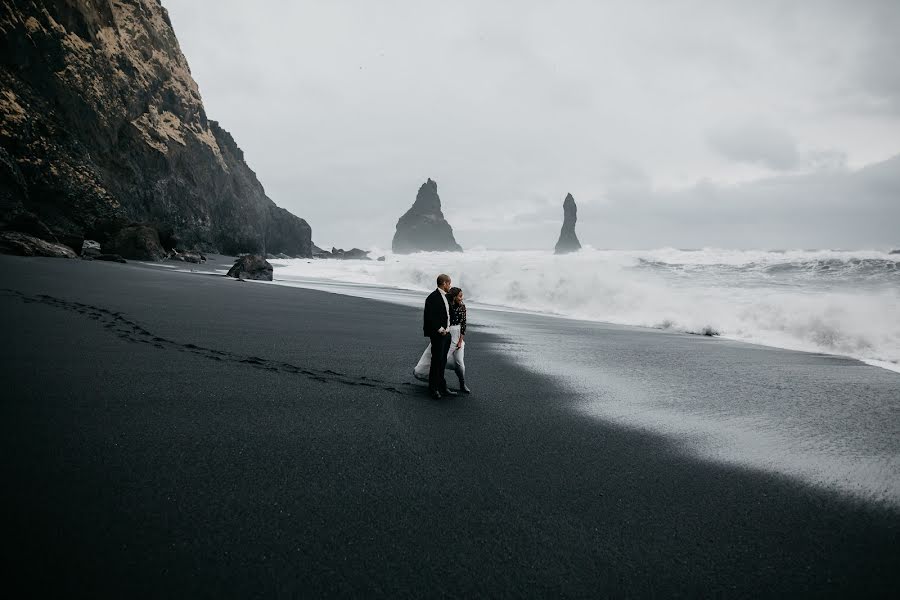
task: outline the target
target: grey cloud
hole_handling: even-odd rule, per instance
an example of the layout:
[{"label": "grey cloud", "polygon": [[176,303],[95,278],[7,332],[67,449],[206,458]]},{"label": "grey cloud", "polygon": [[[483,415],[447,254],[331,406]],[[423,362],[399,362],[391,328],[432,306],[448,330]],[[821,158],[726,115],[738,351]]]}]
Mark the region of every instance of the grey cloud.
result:
[{"label": "grey cloud", "polygon": [[[603,246],[754,244],[726,221],[753,222],[776,245],[791,245],[796,238],[815,237],[823,244],[876,243],[876,230],[866,221],[846,216],[872,192],[835,182],[854,178],[849,170],[900,152],[900,112],[897,105],[898,5],[895,1],[756,2],[752,4],[708,1],[626,3],[582,0],[560,3],[523,0],[518,2],[324,1],[163,0],[204,98],[208,115],[230,130],[273,201],[308,220],[319,245],[387,247],[398,217],[409,207],[426,176],[437,180],[446,215],[463,246],[553,248],[565,192],[571,192],[579,204],[579,234],[585,243]],[[780,226],[786,210],[806,211],[812,197],[828,199],[814,219],[795,219],[791,228]],[[799,180],[770,177],[774,173],[793,173]],[[831,180],[833,187],[812,185]]]},{"label": "grey cloud", "polygon": [[776,170],[788,170],[799,165],[800,159],[796,140],[785,130],[760,122],[749,121],[736,125],[719,127],[710,131],[707,136],[709,143],[715,150],[731,160],[764,166]]},{"label": "grey cloud", "polygon": [[844,169],[827,170],[797,175],[784,175],[726,187],[705,180],[683,190],[650,192],[640,197],[614,197],[612,203],[592,211],[579,220],[582,227],[591,231],[582,238],[596,246],[635,246],[628,239],[653,239],[651,246],[697,247],[708,246],[756,248],[763,247],[849,248],[896,247],[900,244],[900,230],[895,226],[900,220],[900,154],[890,159],[855,171]]},{"label": "grey cloud", "polygon": [[857,74],[855,81],[869,96],[868,108],[900,114],[900,70],[897,63],[900,51],[900,3],[893,0],[880,0],[869,3],[868,17],[862,33],[867,37],[867,43],[863,45],[856,58]]},{"label": "grey cloud", "polygon": [[838,150],[829,149],[827,150],[814,150],[807,153],[805,158],[808,166],[814,170],[828,170],[845,169],[847,166],[847,157],[846,153]]}]

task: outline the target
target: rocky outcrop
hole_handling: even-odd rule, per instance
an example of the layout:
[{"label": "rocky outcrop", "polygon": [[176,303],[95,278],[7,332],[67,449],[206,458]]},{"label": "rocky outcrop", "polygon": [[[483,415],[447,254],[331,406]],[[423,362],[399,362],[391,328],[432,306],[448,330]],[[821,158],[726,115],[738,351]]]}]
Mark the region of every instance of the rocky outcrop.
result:
[{"label": "rocky outcrop", "polygon": [[167,256],[161,245],[157,231],[145,225],[134,224],[123,228],[116,233],[108,243],[103,245],[103,249],[108,253],[118,254],[127,259],[153,261],[160,260]]},{"label": "rocky outcrop", "polygon": [[227,273],[227,277],[233,277],[239,279],[246,279],[272,281],[273,277],[273,267],[265,258],[259,255],[245,255],[238,258]]},{"label": "rocky outcrop", "polygon": [[121,256],[116,254],[100,254],[89,258],[92,260],[99,260],[103,261],[123,263],[123,264],[127,263],[127,260]]},{"label": "rocky outcrop", "polygon": [[37,256],[67,258],[79,258],[72,249],[64,245],[50,242],[20,232],[4,231],[0,233],[0,253],[24,256]]},{"label": "rocky outcrop", "polygon": [[97,240],[105,247],[123,226],[137,222],[159,230],[164,248],[227,253],[269,252],[311,256],[310,225],[271,202],[231,135],[207,117],[201,99],[166,12],[157,0],[114,2],[83,0],[20,1],[5,3],[0,11],[0,184],[0,229],[17,230],[79,249],[84,238]]},{"label": "rocky outcrop", "polygon": [[358,248],[353,248],[350,250],[339,249],[333,246],[330,252],[314,246],[313,255],[314,258],[329,259],[354,260],[370,260],[372,259],[368,256],[369,252]]},{"label": "rocky outcrop", "polygon": [[87,239],[83,241],[81,250],[81,254],[82,258],[92,258],[98,256],[102,253],[101,247],[100,243],[93,240],[87,240]]},{"label": "rocky outcrop", "polygon": [[462,248],[455,240],[451,226],[445,219],[441,209],[441,202],[437,192],[437,183],[430,179],[420,187],[415,201],[412,206],[398,221],[392,243],[393,252],[399,254],[406,254],[423,251],[448,251],[461,252]]},{"label": "rocky outcrop", "polygon": [[333,247],[331,251],[332,258],[335,258],[345,260],[371,260],[368,256],[369,252],[358,248],[353,248],[350,250],[339,249]]},{"label": "rocky outcrop", "polygon": [[205,263],[207,259],[202,253],[196,252],[179,252],[174,249],[167,254],[166,259],[176,261],[187,262],[197,264]]},{"label": "rocky outcrop", "polygon": [[562,254],[574,252],[581,249],[581,245],[575,232],[575,227],[577,220],[577,207],[574,199],[571,194],[567,194],[563,204],[564,219],[560,234],[559,239],[555,247],[555,254]]}]

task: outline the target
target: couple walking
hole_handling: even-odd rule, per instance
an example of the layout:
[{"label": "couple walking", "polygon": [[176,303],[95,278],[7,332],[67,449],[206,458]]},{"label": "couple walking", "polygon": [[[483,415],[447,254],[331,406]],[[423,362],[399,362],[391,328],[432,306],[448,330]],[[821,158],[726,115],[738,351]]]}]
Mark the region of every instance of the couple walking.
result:
[{"label": "couple walking", "polygon": [[472,391],[465,385],[464,340],[466,329],[466,307],[464,303],[464,294],[460,288],[451,286],[451,277],[445,274],[437,276],[437,288],[426,298],[424,310],[423,330],[424,336],[429,338],[430,342],[415,368],[414,373],[416,377],[423,380],[427,377],[430,394],[437,400],[444,395],[454,396],[458,394],[449,389],[444,375],[445,369],[452,368],[458,376],[460,392],[468,394]]}]

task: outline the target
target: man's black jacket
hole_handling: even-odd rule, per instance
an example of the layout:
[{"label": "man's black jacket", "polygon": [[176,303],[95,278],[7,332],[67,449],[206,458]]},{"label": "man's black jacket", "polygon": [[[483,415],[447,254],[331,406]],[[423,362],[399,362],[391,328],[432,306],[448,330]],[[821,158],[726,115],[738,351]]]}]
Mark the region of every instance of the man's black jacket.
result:
[{"label": "man's black jacket", "polygon": [[438,329],[442,327],[447,328],[449,325],[447,312],[441,292],[436,288],[426,299],[424,308],[423,331],[425,337],[429,337],[439,335]]}]

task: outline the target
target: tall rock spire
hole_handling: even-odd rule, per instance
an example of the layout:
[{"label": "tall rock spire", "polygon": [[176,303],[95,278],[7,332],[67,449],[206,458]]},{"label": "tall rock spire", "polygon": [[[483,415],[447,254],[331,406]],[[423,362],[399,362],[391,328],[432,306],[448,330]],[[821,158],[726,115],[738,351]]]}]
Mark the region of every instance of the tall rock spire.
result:
[{"label": "tall rock spire", "polygon": [[555,247],[555,254],[563,254],[577,251],[581,249],[581,245],[575,232],[575,227],[577,220],[577,207],[574,199],[571,194],[567,194],[563,204],[564,219],[560,234],[559,239]]},{"label": "tall rock spire", "polygon": [[429,178],[420,188],[413,206],[398,220],[392,244],[393,253],[406,254],[423,251],[447,251],[462,252],[461,248],[454,238],[452,228],[445,219],[441,209],[441,202],[437,192],[437,184]]}]

